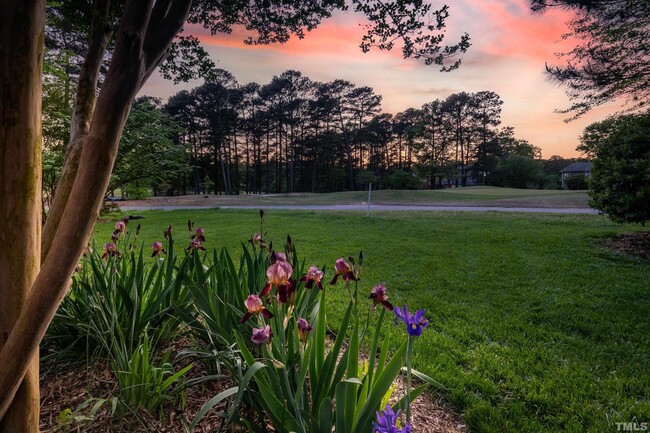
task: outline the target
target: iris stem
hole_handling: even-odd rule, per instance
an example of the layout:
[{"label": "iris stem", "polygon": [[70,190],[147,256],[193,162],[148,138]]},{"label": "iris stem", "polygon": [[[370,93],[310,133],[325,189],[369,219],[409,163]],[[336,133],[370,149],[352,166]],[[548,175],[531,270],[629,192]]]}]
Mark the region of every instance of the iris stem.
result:
[{"label": "iris stem", "polygon": [[406,384],[406,423],[409,424],[411,423],[410,403],[411,393],[411,381],[412,359],[412,354],[414,337],[410,335],[407,343],[406,360],[407,375]]}]

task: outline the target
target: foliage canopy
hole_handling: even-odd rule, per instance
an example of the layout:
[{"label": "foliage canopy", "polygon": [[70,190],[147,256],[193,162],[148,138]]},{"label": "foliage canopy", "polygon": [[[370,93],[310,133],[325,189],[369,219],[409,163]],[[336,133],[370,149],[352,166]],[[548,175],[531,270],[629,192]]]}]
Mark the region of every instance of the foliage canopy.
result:
[{"label": "foliage canopy", "polygon": [[581,145],[577,148],[594,158],[590,185],[590,205],[606,214],[614,221],[621,223],[630,222],[643,224],[650,220],[650,111],[639,114],[614,117],[588,126],[581,138]]}]

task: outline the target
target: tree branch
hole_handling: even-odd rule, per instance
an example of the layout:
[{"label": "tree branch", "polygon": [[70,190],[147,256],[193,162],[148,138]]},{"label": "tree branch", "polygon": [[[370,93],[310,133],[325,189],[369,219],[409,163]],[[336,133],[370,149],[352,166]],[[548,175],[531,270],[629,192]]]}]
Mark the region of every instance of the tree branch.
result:
[{"label": "tree branch", "polygon": [[142,85],[146,81],[156,68],[164,59],[173,40],[181,30],[186,20],[189,13],[192,0],[167,0],[165,1],[157,2],[152,13],[152,21],[147,29],[147,33],[144,44],[144,51],[146,58],[146,69]]},{"label": "tree branch", "polygon": [[88,51],[80,72],[78,87],[71,122],[70,141],[66,149],[66,155],[60,178],[59,185],[43,229],[41,258],[43,262],[49,251],[66,205],[77,173],[84,141],[89,131],[96,100],[96,92],[100,69],[103,59],[112,31],[108,24],[109,0],[97,0],[94,4]]}]

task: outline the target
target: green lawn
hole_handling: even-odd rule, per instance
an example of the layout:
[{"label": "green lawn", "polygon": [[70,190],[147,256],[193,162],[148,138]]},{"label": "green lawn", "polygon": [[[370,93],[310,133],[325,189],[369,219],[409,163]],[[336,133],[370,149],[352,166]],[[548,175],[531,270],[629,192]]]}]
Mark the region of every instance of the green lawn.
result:
[{"label": "green lawn", "polygon": [[[586,191],[542,190],[536,190],[478,186],[474,187],[454,188],[435,190],[386,190],[372,191],[371,202],[375,204],[414,205],[444,205],[455,204],[483,206],[522,206],[545,207],[587,207],[588,196]],[[170,198],[175,202],[190,205],[207,205],[211,206],[244,205],[263,206],[276,205],[317,205],[360,204],[368,201],[368,191],[341,192],[316,194],[308,193],[258,195],[253,194],[229,195],[193,195]],[[152,198],[153,204],[160,200],[171,200],[167,197]]]},{"label": "green lawn", "polygon": [[[426,308],[430,326],[416,343],[414,366],[443,383],[448,389],[436,391],[453,409],[464,416],[472,432],[616,432],[616,422],[650,422],[650,265],[633,258],[617,255],[599,246],[599,239],[637,227],[615,225],[602,216],[484,213],[377,213],[368,218],[362,213],[268,211],[264,230],[279,246],[290,233],[300,254],[310,264],[327,265],[330,277],[333,260],[363,251],[365,258],[360,289],[368,292],[376,282],[386,283],[392,303],[408,303],[409,308]],[[147,245],[162,238],[162,232],[171,222],[178,243],[185,235],[188,218],[206,228],[207,247],[227,247],[233,252],[254,232],[259,231],[258,211],[201,210],[197,211],[143,212],[142,227],[141,237]],[[97,244],[107,242],[113,223],[100,223],[97,227]],[[345,291],[338,285],[339,296],[333,301],[340,312],[347,302]]]}]

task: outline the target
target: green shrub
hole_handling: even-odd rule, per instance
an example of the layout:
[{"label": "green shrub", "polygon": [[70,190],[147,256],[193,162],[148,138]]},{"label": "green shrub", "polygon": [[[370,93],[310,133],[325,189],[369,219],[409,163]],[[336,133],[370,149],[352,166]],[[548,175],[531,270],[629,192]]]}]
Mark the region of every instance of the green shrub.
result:
[{"label": "green shrub", "polygon": [[393,174],[389,176],[388,182],[388,186],[394,189],[403,190],[413,190],[422,188],[422,183],[421,179],[413,174],[413,173],[402,170],[396,170]]},{"label": "green shrub", "polygon": [[150,191],[148,187],[141,186],[132,184],[128,184],[124,189],[124,193],[129,200],[143,200],[150,197]]},{"label": "green shrub", "polygon": [[585,152],[594,159],[590,182],[590,205],[608,215],[613,221],[621,223],[629,222],[643,224],[650,220],[650,110],[642,113],[610,118],[604,121],[595,123],[588,127],[581,138],[582,145],[577,149]]},{"label": "green shrub", "polygon": [[160,408],[166,402],[174,403],[179,401],[183,394],[182,384],[172,387],[176,382],[181,381],[184,375],[193,367],[191,363],[176,372],[170,361],[172,350],[167,349],[160,360],[156,360],[154,351],[155,341],[145,333],[136,348],[129,354],[127,350],[120,352],[116,359],[112,362],[113,373],[117,379],[121,401],[125,407],[131,410],[142,408],[152,413]]}]

